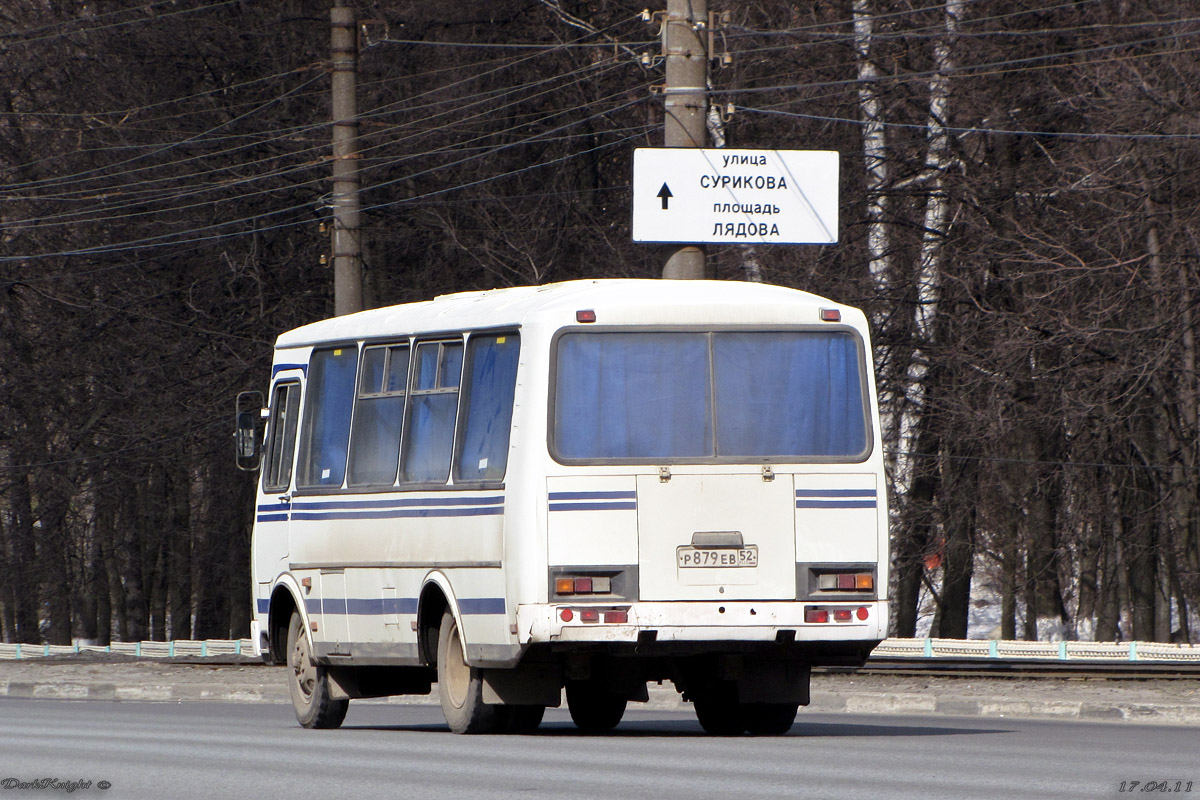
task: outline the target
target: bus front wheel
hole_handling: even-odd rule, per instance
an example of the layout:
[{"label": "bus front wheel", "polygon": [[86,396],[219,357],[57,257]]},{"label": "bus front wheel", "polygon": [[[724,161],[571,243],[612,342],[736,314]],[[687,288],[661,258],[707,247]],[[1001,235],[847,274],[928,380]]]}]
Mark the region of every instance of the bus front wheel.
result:
[{"label": "bus front wheel", "polygon": [[345,718],[349,703],[348,699],[336,700],[331,697],[329,681],[324,667],[312,663],[308,638],[305,633],[303,620],[298,611],[293,611],[289,624],[287,644],[287,662],[289,669],[289,691],[298,721],[305,728],[329,729],[339,727]]},{"label": "bus front wheel", "polygon": [[459,628],[452,613],[446,610],[442,618],[439,632],[437,655],[437,678],[440,700],[444,715],[452,731],[459,734],[478,734],[498,732],[502,721],[495,706],[483,703],[483,683],[480,670],[469,665],[464,658],[464,648]]}]

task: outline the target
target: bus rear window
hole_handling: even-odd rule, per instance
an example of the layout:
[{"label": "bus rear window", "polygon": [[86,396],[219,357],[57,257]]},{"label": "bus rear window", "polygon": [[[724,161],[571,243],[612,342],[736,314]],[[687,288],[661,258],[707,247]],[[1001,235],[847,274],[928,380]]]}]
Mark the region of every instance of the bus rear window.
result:
[{"label": "bus rear window", "polygon": [[700,333],[654,332],[621,333],[607,332],[564,334],[557,343],[552,444],[556,457],[565,461],[621,461],[783,459],[861,460],[868,451],[868,421],[861,351],[857,337],[845,331],[753,331]]}]

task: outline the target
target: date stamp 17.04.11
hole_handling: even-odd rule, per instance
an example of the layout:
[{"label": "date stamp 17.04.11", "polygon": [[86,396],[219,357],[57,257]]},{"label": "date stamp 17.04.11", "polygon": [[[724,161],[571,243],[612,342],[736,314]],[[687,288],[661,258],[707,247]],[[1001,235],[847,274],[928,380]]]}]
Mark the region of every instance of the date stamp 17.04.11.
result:
[{"label": "date stamp 17.04.11", "polygon": [[[1119,793],[1193,793],[1194,781],[1186,780],[1164,780],[1160,781],[1150,780],[1144,781],[1131,780],[1120,782]],[[1196,793],[1200,794],[1200,787]]]}]

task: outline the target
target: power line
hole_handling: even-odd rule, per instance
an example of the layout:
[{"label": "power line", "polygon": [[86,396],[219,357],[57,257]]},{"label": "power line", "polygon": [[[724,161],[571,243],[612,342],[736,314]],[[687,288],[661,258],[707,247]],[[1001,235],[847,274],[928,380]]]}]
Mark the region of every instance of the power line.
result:
[{"label": "power line", "polygon": [[[232,236],[239,236],[281,229],[311,223],[312,219],[308,214],[312,204],[307,204],[268,211],[260,214],[118,243],[44,253],[0,256],[0,263],[23,262],[48,258],[108,254],[201,242]],[[364,206],[363,212],[396,206],[513,176],[612,147],[643,135],[643,129],[632,134],[607,143],[518,169],[426,193],[416,197]],[[548,134],[554,133],[645,101],[639,99],[567,124],[544,134],[540,134],[444,165],[382,183],[371,188],[376,189],[452,166],[458,166],[488,155],[535,141]],[[228,231],[230,227],[243,227],[253,223],[252,230]],[[257,223],[286,217],[281,221],[263,225]]]},{"label": "power line", "polygon": [[[40,32],[82,23],[85,19],[91,21],[98,20],[138,11],[148,12],[163,6],[178,4],[178,0],[159,0],[143,6],[118,10],[95,15],[90,17],[65,20],[36,28],[0,34],[1,51],[14,49],[18,46],[43,43],[52,39],[75,35],[96,33],[133,25],[156,22],[163,19],[171,18],[202,11],[207,11],[234,4],[239,0],[214,0],[205,5],[158,14],[154,16],[102,24],[70,31],[41,35],[29,36]],[[3,43],[3,39],[16,39],[11,43]]]},{"label": "power line", "polygon": [[[471,75],[447,85],[437,86],[393,104],[388,104],[361,114],[360,119],[370,119],[392,113],[409,113],[442,104],[457,103],[460,111],[464,101],[470,101],[470,105],[478,105],[497,96],[519,93],[523,89],[562,80],[599,68],[604,65],[589,64],[567,73],[471,96],[445,99],[423,106],[411,106],[412,100],[432,95],[443,97],[448,88],[467,83],[526,62],[542,53],[525,57],[477,75]],[[159,144],[155,150],[106,167],[94,168],[83,173],[38,181],[9,185],[9,189],[35,188],[45,185],[63,185],[70,181],[89,177],[112,167],[131,163],[166,150]],[[267,104],[260,104],[250,111],[233,120],[187,138],[183,142],[194,143],[214,140],[212,133],[267,107],[281,98],[276,97]],[[287,129],[271,141],[294,136],[304,132],[321,130],[329,126],[326,121],[307,126]],[[284,96],[299,94],[304,87],[312,83],[311,80],[288,91]],[[157,169],[157,165],[148,165],[115,175],[134,173],[151,169]],[[232,152],[261,144],[260,140],[225,151]],[[195,156],[178,163],[210,157],[212,153]],[[79,191],[90,195],[98,191],[90,188]],[[235,134],[232,138],[244,138],[255,134]],[[321,150],[326,146],[323,142],[309,150]],[[280,75],[292,74],[298,70],[291,70]],[[114,177],[114,173],[106,173],[103,177]],[[379,135],[378,131],[367,135],[373,137]],[[243,85],[250,85],[259,81],[253,81]],[[172,178],[157,179],[164,182]],[[176,147],[181,143],[177,142],[170,147]],[[555,50],[566,45],[556,45]]]},{"label": "power line", "polygon": [[[1200,139],[1200,134],[1166,134],[1075,132],[1023,130],[977,127],[961,127],[942,124],[942,129],[950,133],[963,135],[968,134],[983,134],[1105,140],[1130,140],[1191,141]],[[808,114],[784,111],[776,109],[735,106],[736,110],[745,112],[857,125],[865,124],[864,120],[824,115]],[[887,128],[926,130],[927,124],[886,122],[878,121],[875,123]]]},{"label": "power line", "polygon": [[[294,172],[308,170],[318,162],[307,162],[236,180],[225,180],[193,187],[181,187],[174,183],[179,178],[165,177],[144,183],[172,182],[170,195],[154,195],[132,198],[125,202],[104,207],[106,213],[140,206],[153,200],[167,202],[214,191],[231,189],[270,178],[283,176]],[[472,143],[502,135],[540,123],[548,122],[574,109],[560,109],[542,117],[521,122],[507,129],[487,131],[472,139],[451,141],[431,151],[408,153],[393,159],[367,165],[362,171],[376,170],[428,157],[450,150],[462,153]],[[108,213],[96,217],[93,207],[84,210],[26,219],[6,221],[5,226],[12,228],[20,227],[32,229],[88,221],[92,222],[113,221],[135,216],[161,213],[162,209],[156,208],[124,215]],[[119,197],[131,191],[134,184],[107,190],[88,189],[87,196],[78,198],[94,200],[97,195],[112,194]],[[225,199],[243,200],[254,195],[273,192],[277,189],[269,188],[250,194]],[[361,150],[365,154],[371,150],[393,145],[396,141],[386,141]],[[536,135],[527,140],[554,141],[553,137]],[[421,131],[417,136],[444,130],[442,125],[429,131]],[[485,113],[495,113],[497,107],[489,106]],[[171,208],[177,212],[195,205]],[[479,148],[484,153],[491,152],[492,148]],[[518,98],[517,102],[525,102],[530,98]],[[277,160],[283,156],[273,156],[268,160]],[[241,163],[236,168],[245,168],[247,164]],[[222,168],[208,173],[226,171]],[[552,86],[547,92],[556,90]],[[601,102],[611,98],[601,98]]]}]

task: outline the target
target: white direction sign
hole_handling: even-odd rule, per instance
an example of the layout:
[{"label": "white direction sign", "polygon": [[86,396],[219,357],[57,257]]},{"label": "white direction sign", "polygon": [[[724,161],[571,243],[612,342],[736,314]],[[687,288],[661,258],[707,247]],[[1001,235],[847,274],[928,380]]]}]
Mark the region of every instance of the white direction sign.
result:
[{"label": "white direction sign", "polygon": [[832,151],[743,150],[684,148],[639,148],[634,151],[633,188],[633,241],[646,242],[702,243],[833,244],[838,240],[838,152]]}]

